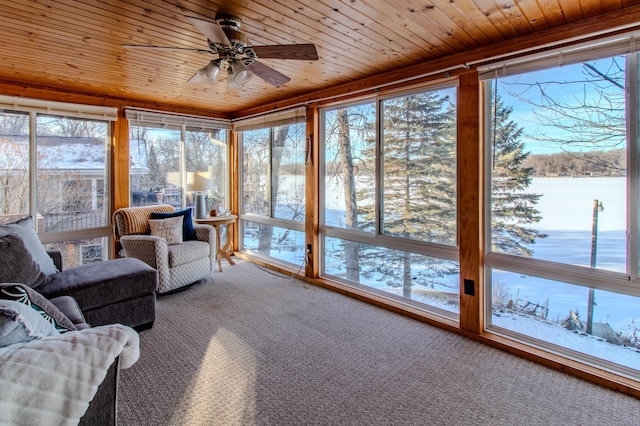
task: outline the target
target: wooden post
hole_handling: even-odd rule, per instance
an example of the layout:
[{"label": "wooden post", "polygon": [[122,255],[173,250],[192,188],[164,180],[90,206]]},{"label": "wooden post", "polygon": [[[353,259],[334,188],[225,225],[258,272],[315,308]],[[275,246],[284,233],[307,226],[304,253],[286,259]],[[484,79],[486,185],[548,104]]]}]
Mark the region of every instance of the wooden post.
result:
[{"label": "wooden post", "polygon": [[319,236],[319,171],[318,167],[319,149],[319,112],[317,106],[311,106],[307,108],[306,123],[305,169],[305,214],[306,218],[305,225],[305,250],[307,262],[305,270],[305,276],[310,277],[318,277],[319,273],[319,261],[320,257]]},{"label": "wooden post", "polygon": [[482,217],[481,213],[482,203],[481,172],[482,154],[480,140],[480,89],[477,72],[471,72],[460,76],[458,93],[457,142],[458,179],[457,192],[457,205],[458,235],[460,256],[460,328],[480,334],[484,327],[484,294],[482,259]]},{"label": "wooden post", "polygon": [[[125,111],[121,107],[118,111],[117,121],[113,125],[111,149],[111,160],[112,168],[111,172],[112,202],[112,212],[120,208],[129,206],[130,194],[129,178],[130,170],[129,135],[129,123],[125,116]],[[119,244],[114,241],[112,247],[111,258],[118,258],[120,249]]]}]

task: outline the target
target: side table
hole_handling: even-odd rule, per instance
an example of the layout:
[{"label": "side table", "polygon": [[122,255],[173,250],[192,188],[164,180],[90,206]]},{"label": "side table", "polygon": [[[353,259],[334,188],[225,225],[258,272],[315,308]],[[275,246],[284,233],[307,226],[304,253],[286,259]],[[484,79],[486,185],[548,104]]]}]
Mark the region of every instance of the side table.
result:
[{"label": "side table", "polygon": [[[230,256],[230,252],[231,242],[229,238],[229,225],[235,222],[237,218],[237,215],[222,215],[220,216],[208,216],[204,218],[193,218],[194,222],[202,224],[208,224],[214,227],[216,231],[216,240],[218,251],[216,257],[218,265],[218,270],[222,273],[221,258],[224,257],[228,261],[230,265],[235,265]],[[221,245],[220,231],[223,224],[225,227],[225,240],[224,245]]]}]

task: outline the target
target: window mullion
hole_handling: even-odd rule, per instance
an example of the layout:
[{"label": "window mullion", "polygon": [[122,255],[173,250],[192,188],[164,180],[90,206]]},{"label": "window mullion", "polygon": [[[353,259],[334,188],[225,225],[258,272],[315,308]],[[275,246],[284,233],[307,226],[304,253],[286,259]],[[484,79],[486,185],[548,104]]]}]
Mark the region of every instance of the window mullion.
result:
[{"label": "window mullion", "polygon": [[273,182],[274,182],[274,174],[275,172],[273,164],[274,142],[274,129],[272,126],[269,130],[269,160],[268,164],[269,170],[268,169],[269,183],[269,205],[270,219],[275,217],[274,205],[275,207],[275,198],[278,194],[275,194]]},{"label": "window mullion", "polygon": [[375,214],[375,235],[380,235],[383,231],[383,214],[382,209],[384,208],[383,199],[384,195],[383,192],[384,166],[384,161],[383,154],[384,150],[383,143],[383,118],[381,108],[382,99],[378,99],[375,104],[376,106],[375,114],[377,123],[375,137],[376,140],[375,145],[375,161],[374,163],[376,168],[375,173],[375,204],[374,208]]},{"label": "window mullion", "polygon": [[[37,166],[37,147],[36,143],[37,135],[37,114],[33,111],[29,113],[29,182],[30,205],[29,212],[34,219],[37,218],[38,208],[37,202],[36,185],[38,171]],[[33,221],[37,224],[37,219]],[[36,225],[37,232],[42,230],[38,230]]]},{"label": "window mullion", "polygon": [[627,55],[626,65],[627,67],[626,77],[627,83],[627,109],[626,113],[627,131],[627,156],[628,184],[627,188],[628,194],[628,204],[627,227],[628,231],[627,236],[627,271],[634,281],[640,274],[638,267],[638,226],[639,216],[638,207],[639,200],[638,145],[640,142],[638,135],[638,123],[639,117],[638,98],[638,52]]}]

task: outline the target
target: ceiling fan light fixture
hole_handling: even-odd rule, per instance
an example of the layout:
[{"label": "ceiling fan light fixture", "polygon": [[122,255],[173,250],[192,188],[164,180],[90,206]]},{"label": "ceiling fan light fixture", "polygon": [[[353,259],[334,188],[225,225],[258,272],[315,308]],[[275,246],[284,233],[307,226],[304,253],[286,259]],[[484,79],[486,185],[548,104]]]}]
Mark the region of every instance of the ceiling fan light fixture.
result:
[{"label": "ceiling fan light fixture", "polygon": [[250,81],[253,76],[253,72],[247,69],[243,62],[239,60],[237,60],[230,63],[228,70],[229,76],[229,87],[241,87]]},{"label": "ceiling fan light fixture", "polygon": [[201,69],[197,71],[195,75],[188,81],[191,83],[208,82],[212,84],[215,83],[215,80],[220,70],[219,64],[215,61],[211,61]]}]

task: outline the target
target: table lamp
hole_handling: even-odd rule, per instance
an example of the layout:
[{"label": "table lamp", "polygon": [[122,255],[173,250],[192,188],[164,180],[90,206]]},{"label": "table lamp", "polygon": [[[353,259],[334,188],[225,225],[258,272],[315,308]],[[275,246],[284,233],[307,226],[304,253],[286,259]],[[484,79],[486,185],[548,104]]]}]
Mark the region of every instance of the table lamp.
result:
[{"label": "table lamp", "polygon": [[200,219],[207,217],[207,212],[205,196],[206,191],[213,188],[213,183],[208,172],[189,172],[187,175],[187,190],[195,193],[194,202],[195,218]]}]

